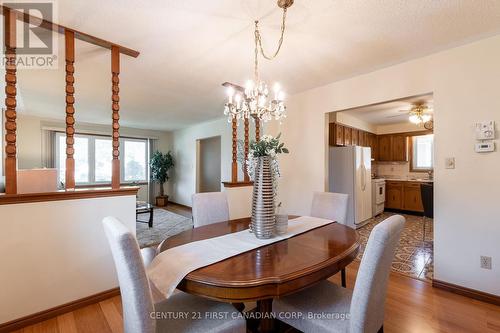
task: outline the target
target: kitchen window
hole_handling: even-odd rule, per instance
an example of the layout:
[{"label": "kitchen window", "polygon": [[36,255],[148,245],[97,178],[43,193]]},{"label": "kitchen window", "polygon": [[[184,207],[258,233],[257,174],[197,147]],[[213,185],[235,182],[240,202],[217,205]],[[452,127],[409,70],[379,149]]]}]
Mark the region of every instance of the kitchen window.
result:
[{"label": "kitchen window", "polygon": [[432,171],[434,166],[434,137],[433,133],[428,135],[414,136],[412,138],[412,152],[411,171]]},{"label": "kitchen window", "polygon": [[[77,185],[89,185],[110,184],[112,176],[112,137],[96,135],[87,135],[75,134],[74,139],[75,181]],[[148,180],[148,173],[149,144],[147,139],[120,138],[121,183],[146,183]],[[58,132],[55,137],[56,139],[56,150],[55,163],[58,170],[58,175],[59,183],[64,183],[65,179],[66,143],[66,134]]]}]

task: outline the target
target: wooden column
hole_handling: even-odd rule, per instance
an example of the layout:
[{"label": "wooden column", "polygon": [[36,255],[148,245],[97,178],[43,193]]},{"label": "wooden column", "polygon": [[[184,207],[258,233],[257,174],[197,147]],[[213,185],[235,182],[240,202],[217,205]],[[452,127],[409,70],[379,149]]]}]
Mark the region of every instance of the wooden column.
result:
[{"label": "wooden column", "polygon": [[246,161],[248,156],[249,150],[249,119],[245,117],[244,124],[244,158],[245,162],[244,163],[244,181],[249,183],[250,179],[247,169],[247,165]]},{"label": "wooden column", "polygon": [[6,83],[5,88],[6,97],[5,102],[6,108],[5,117],[6,115],[5,126],[5,139],[6,145],[5,150],[6,154],[5,161],[5,190],[6,194],[17,194],[17,165],[16,142],[16,131],[17,127],[16,122],[16,72],[16,14],[9,9],[4,7],[4,40],[5,46],[6,68],[5,79]]},{"label": "wooden column", "polygon": [[259,121],[258,117],[254,116],[255,128],[255,140],[256,142],[260,141],[260,119]]},{"label": "wooden column", "polygon": [[118,47],[114,46],[111,49],[111,54],[112,62],[111,60],[112,80],[112,130],[113,128],[112,137],[113,155],[112,166],[112,188],[116,189],[120,188],[120,177],[119,140],[119,127],[120,129],[119,120],[119,84],[120,62],[120,52]]},{"label": "wooden column", "polygon": [[237,123],[236,119],[233,118],[232,123],[232,174],[231,181],[235,184],[238,180],[238,174],[237,153]]},{"label": "wooden column", "polygon": [[75,172],[74,149],[74,136],[75,132],[74,127],[75,120],[74,119],[74,101],[75,103],[74,94],[74,71],[75,49],[74,31],[65,30],[65,52],[66,68],[65,66],[66,74],[66,161],[65,184],[66,189],[75,189]]}]

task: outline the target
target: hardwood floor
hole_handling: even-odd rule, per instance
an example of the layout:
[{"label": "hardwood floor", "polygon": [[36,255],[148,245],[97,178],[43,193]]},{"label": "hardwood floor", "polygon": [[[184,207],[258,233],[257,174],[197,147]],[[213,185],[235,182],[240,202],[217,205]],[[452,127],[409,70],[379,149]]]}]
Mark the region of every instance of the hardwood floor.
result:
[{"label": "hardwood floor", "polygon": [[[500,307],[471,299],[445,291],[433,288],[430,283],[411,278],[395,273],[391,273],[386,303],[384,332],[405,333],[448,332],[453,333],[500,333]],[[78,333],[123,332],[121,302],[120,297],[113,298],[94,304],[23,329],[15,332],[66,333]],[[352,288],[357,274],[358,264],[353,262],[347,269],[348,288]],[[334,282],[340,283],[340,273],[330,279]]]},{"label": "hardwood floor", "polygon": [[161,208],[174,213],[188,218],[192,218],[192,209],[189,207],[170,202],[169,202],[167,206],[165,208]]}]

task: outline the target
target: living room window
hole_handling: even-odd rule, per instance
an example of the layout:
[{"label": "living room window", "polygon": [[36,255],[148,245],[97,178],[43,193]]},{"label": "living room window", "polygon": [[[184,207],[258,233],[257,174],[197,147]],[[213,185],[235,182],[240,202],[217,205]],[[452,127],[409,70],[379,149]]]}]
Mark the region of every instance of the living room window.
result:
[{"label": "living room window", "polygon": [[[111,181],[112,167],[112,141],[110,136],[90,135],[75,134],[74,139],[75,181],[79,185],[90,185],[109,184]],[[146,183],[148,180],[148,166],[149,144],[147,139],[124,138],[120,138],[121,180],[122,183]],[[66,139],[66,134],[58,132],[55,137],[56,153],[56,166],[58,170],[58,178],[60,183],[64,183],[65,179]]]},{"label": "living room window", "polygon": [[433,170],[434,164],[433,166],[434,160],[433,156],[434,154],[434,134],[425,135],[415,136],[412,137],[412,171],[429,171]]}]

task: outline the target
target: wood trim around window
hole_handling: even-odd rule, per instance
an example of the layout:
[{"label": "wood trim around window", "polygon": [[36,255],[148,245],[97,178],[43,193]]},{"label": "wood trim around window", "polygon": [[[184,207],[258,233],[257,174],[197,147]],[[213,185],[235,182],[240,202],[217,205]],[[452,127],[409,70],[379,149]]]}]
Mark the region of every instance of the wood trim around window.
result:
[{"label": "wood trim around window", "polygon": [[417,134],[410,135],[408,136],[408,140],[409,164],[409,168],[410,172],[419,173],[427,173],[434,170],[434,168],[422,169],[415,169],[413,166],[413,137],[433,134],[433,132],[432,131],[422,132],[424,131],[420,132],[416,132]]}]

